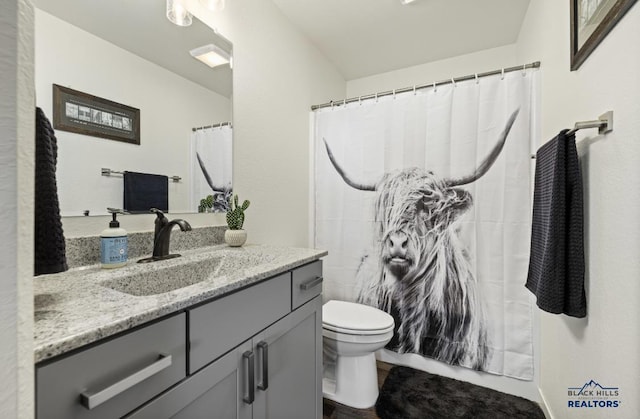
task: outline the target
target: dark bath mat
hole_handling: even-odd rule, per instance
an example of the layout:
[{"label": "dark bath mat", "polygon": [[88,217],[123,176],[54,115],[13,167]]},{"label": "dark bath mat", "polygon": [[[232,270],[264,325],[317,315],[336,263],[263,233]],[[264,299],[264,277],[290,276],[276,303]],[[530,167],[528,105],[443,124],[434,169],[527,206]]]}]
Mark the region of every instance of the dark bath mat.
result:
[{"label": "dark bath mat", "polygon": [[375,407],[377,415],[382,419],[451,419],[455,418],[482,419],[544,419],[545,417],[539,406],[528,400],[469,383],[432,374],[406,367],[396,366],[391,369],[382,387]]}]

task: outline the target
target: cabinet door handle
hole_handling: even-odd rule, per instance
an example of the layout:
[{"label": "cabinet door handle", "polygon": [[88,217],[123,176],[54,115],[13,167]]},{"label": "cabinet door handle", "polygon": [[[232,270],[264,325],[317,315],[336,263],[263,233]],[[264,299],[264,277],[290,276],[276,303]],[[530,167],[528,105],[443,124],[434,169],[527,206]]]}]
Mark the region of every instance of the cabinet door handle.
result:
[{"label": "cabinet door handle", "polygon": [[322,276],[318,276],[318,277],[313,278],[304,282],[300,284],[300,289],[304,291],[306,291],[310,289],[323,282],[323,278]]},{"label": "cabinet door handle", "polygon": [[247,351],[242,355],[243,361],[245,364],[244,371],[245,369],[245,382],[246,386],[245,391],[243,397],[243,401],[248,404],[252,404],[255,399],[255,392],[254,385],[255,387],[254,374],[254,355],[252,351]]},{"label": "cabinet door handle", "polygon": [[160,354],[160,358],[155,362],[150,365],[119,381],[97,392],[85,392],[80,395],[82,405],[90,410],[102,404],[139,383],[154,375],[171,366],[172,362],[172,355]]},{"label": "cabinet door handle", "polygon": [[257,388],[261,390],[266,391],[269,385],[268,380],[269,373],[268,370],[268,342],[262,341],[257,344],[257,347],[259,352],[262,371],[261,383],[258,384]]}]

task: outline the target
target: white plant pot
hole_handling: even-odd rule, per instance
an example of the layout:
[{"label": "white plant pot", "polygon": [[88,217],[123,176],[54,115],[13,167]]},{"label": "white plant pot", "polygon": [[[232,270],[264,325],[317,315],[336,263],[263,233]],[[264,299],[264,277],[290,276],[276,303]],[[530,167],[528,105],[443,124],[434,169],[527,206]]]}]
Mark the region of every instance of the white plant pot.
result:
[{"label": "white plant pot", "polygon": [[232,247],[239,247],[243,245],[246,241],[247,237],[247,232],[243,229],[237,230],[233,230],[227,229],[224,236],[226,244]]}]

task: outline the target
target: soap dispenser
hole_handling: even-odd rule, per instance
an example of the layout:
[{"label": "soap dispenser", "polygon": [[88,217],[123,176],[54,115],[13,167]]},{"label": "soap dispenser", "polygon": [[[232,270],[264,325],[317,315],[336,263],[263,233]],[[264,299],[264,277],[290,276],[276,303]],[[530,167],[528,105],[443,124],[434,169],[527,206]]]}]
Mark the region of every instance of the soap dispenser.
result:
[{"label": "soap dispenser", "polygon": [[109,228],[103,230],[100,235],[101,241],[101,268],[118,268],[126,265],[128,256],[128,239],[126,230],[120,228],[120,224],[117,218],[117,214],[126,214],[123,210],[112,208],[106,208],[112,215],[112,220],[109,224]]}]

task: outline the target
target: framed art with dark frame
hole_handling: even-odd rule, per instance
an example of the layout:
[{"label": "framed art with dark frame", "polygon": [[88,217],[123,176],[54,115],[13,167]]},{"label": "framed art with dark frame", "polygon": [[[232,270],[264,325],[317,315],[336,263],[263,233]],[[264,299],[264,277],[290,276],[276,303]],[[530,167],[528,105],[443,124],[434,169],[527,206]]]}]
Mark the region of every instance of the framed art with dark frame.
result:
[{"label": "framed art with dark frame", "polygon": [[135,108],[58,85],[53,84],[53,121],[54,129],[66,131],[139,145],[140,145],[140,110]]},{"label": "framed art with dark frame", "polygon": [[571,71],[577,70],[587,58],[595,49],[630,8],[635,4],[637,0],[570,0],[570,12],[571,26],[570,30],[571,54]]}]

